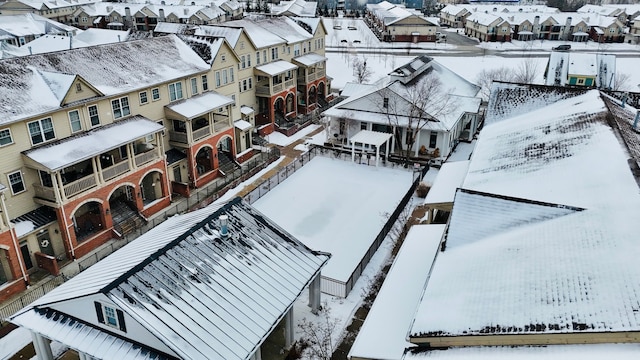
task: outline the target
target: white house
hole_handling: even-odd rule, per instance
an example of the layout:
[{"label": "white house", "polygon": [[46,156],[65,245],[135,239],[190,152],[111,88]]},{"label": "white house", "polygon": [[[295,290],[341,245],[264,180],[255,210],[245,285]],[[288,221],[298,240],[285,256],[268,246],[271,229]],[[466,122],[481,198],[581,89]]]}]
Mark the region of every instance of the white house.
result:
[{"label": "white house", "polygon": [[140,359],[169,358],[192,359],[260,359],[260,346],[284,319],[286,347],[293,343],[293,303],[305,288],[309,287],[312,312],[318,309],[320,298],[320,271],[329,258],[329,254],[312,251],[250,206],[237,198],[222,206],[207,208],[171,218],[113,254],[18,312],[9,320],[30,330],[39,359],[53,359],[49,341],[57,341],[77,352],[81,359]]},{"label": "white house", "polygon": [[481,99],[476,96],[480,88],[459,76],[428,56],[420,56],[390,73],[389,83],[379,88],[373,85],[366,87],[362,86],[360,90],[340,103],[325,111],[324,115],[328,118],[330,126],[329,141],[345,144],[361,130],[365,130],[395,134],[391,139],[390,152],[401,153],[414,140],[410,150],[412,157],[425,156],[446,158],[459,140],[471,140],[477,129],[480,120],[478,115]]}]

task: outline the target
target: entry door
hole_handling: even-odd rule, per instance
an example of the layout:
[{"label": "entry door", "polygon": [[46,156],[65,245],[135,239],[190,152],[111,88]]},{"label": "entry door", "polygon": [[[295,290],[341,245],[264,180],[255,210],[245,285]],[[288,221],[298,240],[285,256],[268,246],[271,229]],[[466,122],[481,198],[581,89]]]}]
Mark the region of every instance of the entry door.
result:
[{"label": "entry door", "polygon": [[133,187],[129,186],[126,186],[125,189],[125,194],[128,201],[132,202],[134,198],[133,191]]},{"label": "entry door", "polygon": [[41,252],[50,256],[55,256],[54,250],[52,244],[51,238],[48,231],[43,232],[37,235],[37,238]]},{"label": "entry door", "polygon": [[22,244],[21,244],[20,248],[21,248],[22,257],[23,257],[27,270],[29,270],[33,268],[33,264],[27,243],[26,242]]}]

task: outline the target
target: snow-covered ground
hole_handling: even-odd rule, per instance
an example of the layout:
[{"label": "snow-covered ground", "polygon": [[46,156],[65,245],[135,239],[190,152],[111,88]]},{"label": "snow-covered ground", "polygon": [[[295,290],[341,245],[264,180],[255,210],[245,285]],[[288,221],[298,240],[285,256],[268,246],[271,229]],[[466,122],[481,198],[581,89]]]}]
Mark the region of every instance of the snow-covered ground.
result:
[{"label": "snow-covered ground", "polygon": [[310,248],[331,253],[332,257],[323,270],[323,276],[340,281],[346,282],[366,252],[387,219],[386,213],[391,213],[409,188],[412,180],[412,173],[403,169],[393,169],[361,165],[337,159],[318,156],[255,203],[255,207],[292,234]]}]

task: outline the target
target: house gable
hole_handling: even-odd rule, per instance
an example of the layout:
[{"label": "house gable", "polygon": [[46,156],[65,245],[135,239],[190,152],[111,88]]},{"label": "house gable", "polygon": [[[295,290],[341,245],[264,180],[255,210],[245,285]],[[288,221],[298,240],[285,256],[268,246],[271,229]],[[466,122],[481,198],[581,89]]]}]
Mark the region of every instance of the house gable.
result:
[{"label": "house gable", "polygon": [[81,77],[80,76],[76,76],[73,82],[67,91],[61,102],[61,106],[74,102],[78,101],[98,97],[105,95],[102,93]]}]

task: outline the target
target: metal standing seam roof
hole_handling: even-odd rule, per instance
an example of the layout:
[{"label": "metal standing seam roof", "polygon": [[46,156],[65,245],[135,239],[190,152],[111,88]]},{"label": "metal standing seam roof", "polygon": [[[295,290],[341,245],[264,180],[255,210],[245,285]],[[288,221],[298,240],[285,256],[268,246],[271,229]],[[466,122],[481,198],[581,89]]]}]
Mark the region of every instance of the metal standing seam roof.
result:
[{"label": "metal standing seam roof", "polygon": [[199,95],[173,103],[165,106],[169,109],[189,119],[199,116],[217,109],[235,103],[232,98],[213,92],[207,92],[207,93]]},{"label": "metal standing seam roof", "polygon": [[41,147],[26,151],[22,154],[28,158],[51,171],[55,171],[91,158],[107,151],[154,133],[164,130],[163,126],[140,115],[136,115],[127,119],[84,133]]},{"label": "metal standing seam roof", "polygon": [[373,145],[378,147],[388,141],[392,136],[392,134],[388,133],[379,132],[366,130],[361,130],[348,140],[352,143],[357,143]]},{"label": "metal standing seam roof", "polygon": [[282,60],[277,61],[273,62],[263,65],[255,67],[255,69],[259,71],[267,74],[273,76],[283,73],[287,71],[293,70],[299,68],[295,64]]},{"label": "metal standing seam roof", "polygon": [[237,120],[234,122],[234,126],[240,130],[243,131],[247,130],[253,127],[253,125],[247,121],[245,120]]},{"label": "metal standing seam roof", "polygon": [[[133,242],[106,259],[107,265],[99,263],[37,301],[31,306],[40,310],[47,309],[47,304],[94,293],[101,292],[183,359],[249,359],[291,307],[294,301],[317,275],[329,258],[327,254],[312,251],[251,207],[237,198],[217,209],[205,208],[200,211],[172,218],[141,237],[142,243]],[[15,322],[37,331],[45,320],[27,319],[35,310],[31,309],[14,317]],[[218,217],[224,213],[229,217],[229,238],[220,238]],[[157,247],[138,254],[139,250],[150,243],[150,239],[156,240]],[[57,340],[57,334],[51,334],[50,339]],[[113,268],[115,273],[109,273],[109,268]]]},{"label": "metal standing seam roof", "polygon": [[436,178],[424,201],[424,205],[447,203],[453,203],[457,189],[461,186],[467,173],[469,165],[469,161],[458,161],[456,162],[445,162],[440,169]]},{"label": "metal standing seam roof", "polygon": [[293,58],[293,61],[297,62],[305,66],[309,66],[322,62],[327,61],[327,57],[314,53],[310,53],[297,57]]}]

